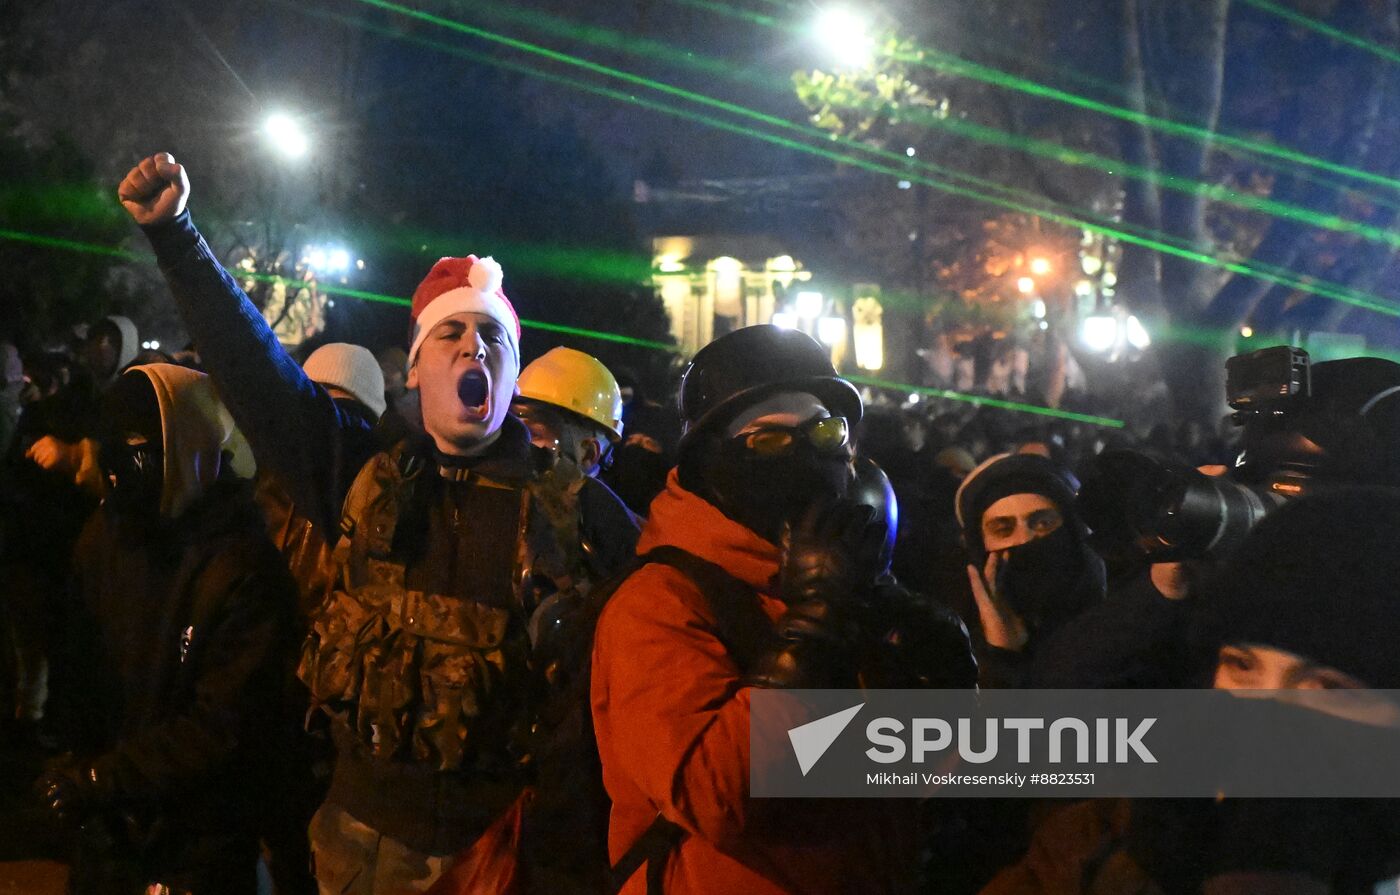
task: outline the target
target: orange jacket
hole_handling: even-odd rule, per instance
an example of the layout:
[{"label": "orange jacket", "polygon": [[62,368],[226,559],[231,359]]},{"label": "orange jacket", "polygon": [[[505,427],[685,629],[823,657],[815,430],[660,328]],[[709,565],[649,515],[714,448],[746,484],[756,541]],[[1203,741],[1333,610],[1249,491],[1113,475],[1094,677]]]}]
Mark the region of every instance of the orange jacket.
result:
[{"label": "orange jacket", "polygon": [[[905,891],[913,853],[910,804],[881,800],[761,800],[748,798],[750,689],[740,687],[740,672],[716,635],[716,622],[698,588],[674,567],[651,563],[630,576],[611,598],[597,626],[592,664],[592,708],[605,785],[613,802],[609,830],[610,859],[615,863],[660,813],[687,831],[668,863],[664,881],[667,895],[690,893],[845,893]],[[654,501],[638,547],[639,554],[664,545],[676,546],[717,564],[758,591],[764,613],[776,621],[785,607],[772,595],[778,567],[778,549],[680,485],[673,470],[665,491]],[[624,887],[624,895],[645,892],[645,868]]]}]

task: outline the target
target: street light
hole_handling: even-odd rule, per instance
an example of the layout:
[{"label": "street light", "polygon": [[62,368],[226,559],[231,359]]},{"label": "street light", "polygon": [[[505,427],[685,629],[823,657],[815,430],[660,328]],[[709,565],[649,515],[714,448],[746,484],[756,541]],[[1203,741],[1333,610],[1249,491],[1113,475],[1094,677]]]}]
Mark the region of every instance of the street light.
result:
[{"label": "street light", "polygon": [[815,31],[817,38],[841,65],[853,68],[867,68],[874,62],[875,50],[875,39],[868,33],[869,25],[866,20],[849,9],[841,7],[829,7],[820,13],[816,22]]},{"label": "street light", "polygon": [[272,146],[287,158],[294,159],[304,156],[309,151],[309,138],[297,120],[284,113],[278,112],[269,115],[264,123],[263,130]]}]

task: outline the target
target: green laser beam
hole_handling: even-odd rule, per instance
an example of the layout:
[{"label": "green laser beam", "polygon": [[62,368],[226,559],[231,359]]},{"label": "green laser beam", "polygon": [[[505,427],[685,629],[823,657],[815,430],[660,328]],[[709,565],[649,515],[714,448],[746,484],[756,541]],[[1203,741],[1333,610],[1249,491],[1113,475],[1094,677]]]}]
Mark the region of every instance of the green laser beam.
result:
[{"label": "green laser beam", "polygon": [[990,397],[970,395],[927,386],[918,386],[858,375],[845,375],[853,383],[954,400],[1008,410],[1086,423],[1102,427],[1120,429],[1125,427],[1124,421],[1111,418],[1062,410]]},{"label": "green laser beam", "polygon": [[785,23],[778,19],[748,10],[735,8],[708,0],[671,0],[678,5],[686,6],[717,14],[749,23],[771,28],[785,28]]},{"label": "green laser beam", "polygon": [[[923,177],[908,170],[878,164],[753,129],[702,114],[676,108],[613,89],[591,85],[521,66],[518,70],[632,104],[821,157],[837,162],[923,184],[937,190],[1109,236],[1124,242],[1314,294],[1392,316],[1400,316],[1400,310],[1379,298],[1298,275],[1273,273],[1242,262],[1221,259],[1197,250],[1173,245],[1065,214],[1046,210]],[[785,129],[801,132],[805,129],[779,118],[559,52],[384,0],[359,0],[359,2],[517,49],[660,92]]]},{"label": "green laser beam", "polygon": [[84,253],[113,257],[128,261],[145,260],[137,254],[109,247],[98,246],[88,243],[63,238],[4,229],[0,229],[0,239],[22,242],[43,247],[56,248]]},{"label": "green laser beam", "polygon": [[[321,293],[407,308],[411,306],[411,299],[329,283],[308,281],[234,268],[224,267],[226,271],[237,280],[250,279],[265,283],[281,281],[294,290],[314,285]],[[0,229],[0,239],[21,242],[37,246],[115,258],[125,261],[146,264],[154,263],[154,258],[150,255],[42,234]],[[678,353],[680,349],[671,344],[638,338],[619,333],[592,330],[545,321],[521,318],[521,327],[631,345],[674,353]]]},{"label": "green laser beam", "polygon": [[[1341,164],[1275,143],[1269,143],[1141,112],[1088,97],[988,66],[924,45],[914,53],[894,55],[894,60],[925,67],[1021,93],[1073,106],[1146,127],[1167,135],[1205,141],[1227,149],[1282,161],[1400,190],[1400,179]],[[722,15],[735,15],[745,12],[710,0],[674,0],[689,5],[697,5]],[[804,35],[804,29],[790,23],[777,23],[774,27],[796,36]],[[1274,8],[1267,0],[1245,0],[1259,6]],[[1316,21],[1293,15],[1308,22]]]},{"label": "green laser beam", "polygon": [[1400,63],[1400,54],[1389,48],[1300,13],[1268,0],[1240,0],[1246,5],[1254,7],[1331,38],[1366,51],[1393,63]]},{"label": "green laser beam", "polygon": [[[1081,422],[1112,428],[1122,428],[1125,424],[1121,420],[1061,410],[1053,408],[961,393],[953,391],[860,376],[847,376],[854,383],[938,397],[1001,409]],[[678,346],[652,340],[646,340],[619,333],[594,330],[544,321],[521,318],[521,325],[525,328],[633,346],[675,354],[682,353]],[[45,247],[115,257],[130,261],[153,263],[152,256],[50,236],[0,229],[0,239],[19,241]],[[314,284],[322,293],[403,307],[411,307],[411,299],[318,282]],[[262,282],[280,280],[295,289],[313,285],[306,281],[278,277],[272,275],[225,268],[235,279],[252,279]]]},{"label": "green laser beam", "polygon": [[1208,142],[1230,149],[1284,161],[1399,190],[1400,179],[1333,162],[1281,145],[1253,140],[1152,115],[1086,97],[1046,85],[926,47],[922,52],[897,60],[924,66],[1040,98],[1054,101],[1146,127],[1166,135]]},{"label": "green laser beam", "polygon": [[[849,104],[851,109],[907,119],[917,124],[945,130],[967,138],[1073,166],[1086,167],[1113,175],[1120,174],[1158,184],[1173,190],[1316,227],[1343,233],[1400,248],[1400,233],[1269,198],[1244,193],[1219,183],[1209,183],[1166,173],[1040,139],[1028,138],[968,121],[935,115],[916,109],[901,113],[887,104],[874,109],[863,109],[857,104]],[[458,22],[382,0],[359,0],[366,3],[414,17],[529,52],[541,52],[552,59],[586,67],[592,71],[737,114],[758,114],[768,123],[788,128],[790,122],[749,109],[616,69],[554,51]],[[589,41],[589,35],[606,29],[585,29],[576,36]],[[558,23],[550,25],[554,33],[562,33]],[[699,59],[695,54],[684,54],[684,58]],[[532,14],[531,23],[541,17]]]},{"label": "green laser beam", "polygon": [[853,101],[842,106],[858,111],[902,118],[910,123],[943,130],[972,140],[1022,152],[1062,164],[1093,169],[1112,175],[1122,175],[1157,184],[1181,193],[1200,196],[1245,210],[1259,212],[1318,228],[1360,237],[1400,249],[1400,233],[1354,221],[1336,214],[1322,213],[1299,206],[1238,191],[1222,184],[1204,182],[1163,172],[1042,139],[1024,137],[962,119],[942,116],[927,110],[915,109],[901,111],[883,103],[877,109],[863,108]]},{"label": "green laser beam", "polygon": [[[1042,139],[1033,139],[954,118],[938,117],[916,109],[901,114],[907,120],[917,119],[923,126],[942,129],[976,141],[1031,154],[1063,164],[1096,169],[1112,175],[1122,174],[1247,210],[1269,214],[1317,227],[1354,235],[1400,248],[1400,234],[1335,215],[1322,213],[1300,206],[1242,192],[1226,186],[1161,172]],[[756,76],[721,61],[692,52],[680,51],[657,41],[644,41],[597,27],[577,25],[547,14],[521,11],[509,12],[507,7],[492,5],[489,14],[499,16],[550,35],[580,40],[597,47],[682,64],[708,74],[722,74],[751,84]],[[715,11],[724,10],[749,20],[750,13],[707,0],[676,0]],[[859,110],[873,112],[889,119],[901,117],[899,110],[892,107]],[[968,77],[974,68],[986,73],[995,70],[966,63],[958,73]],[[778,27],[776,19],[761,17],[763,26]],[[959,58],[939,53],[938,57],[963,63]],[[926,55],[929,50],[915,55],[921,63]],[[766,80],[757,80],[761,86],[770,86]]]}]

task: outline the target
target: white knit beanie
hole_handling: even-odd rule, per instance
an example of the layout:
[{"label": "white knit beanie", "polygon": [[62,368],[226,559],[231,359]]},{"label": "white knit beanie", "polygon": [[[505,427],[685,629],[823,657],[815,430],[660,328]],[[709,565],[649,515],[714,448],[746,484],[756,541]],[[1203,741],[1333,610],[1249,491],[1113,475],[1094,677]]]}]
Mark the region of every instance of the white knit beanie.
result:
[{"label": "white knit beanie", "polygon": [[309,378],[324,386],[334,386],[346,392],[380,417],[386,410],[384,377],[381,368],[372,353],[362,346],[345,343],[331,343],[322,346],[312,353],[302,367]]}]

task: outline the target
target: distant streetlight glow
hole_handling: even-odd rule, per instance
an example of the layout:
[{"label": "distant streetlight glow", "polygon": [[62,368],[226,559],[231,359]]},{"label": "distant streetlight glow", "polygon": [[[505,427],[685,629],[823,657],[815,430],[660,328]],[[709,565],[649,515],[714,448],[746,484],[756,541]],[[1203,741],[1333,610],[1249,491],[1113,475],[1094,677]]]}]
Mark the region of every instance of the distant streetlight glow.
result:
[{"label": "distant streetlight glow", "polygon": [[285,156],[293,159],[303,157],[309,151],[309,138],[297,120],[286,114],[281,112],[269,115],[265,121],[263,129],[272,146]]},{"label": "distant streetlight glow", "polygon": [[869,33],[869,24],[865,19],[849,9],[838,7],[829,7],[820,13],[816,21],[815,32],[818,39],[839,64],[853,68],[867,68],[874,62],[875,50],[875,41]]},{"label": "distant streetlight glow", "polygon": [[817,333],[819,341],[827,345],[832,346],[844,342],[846,333],[846,322],[844,318],[838,317],[821,317],[817,323]]},{"label": "distant streetlight glow", "polygon": [[1020,277],[1017,281],[1017,288],[1020,293],[1028,295],[1034,292],[1036,284],[1033,278],[1029,277]]},{"label": "distant streetlight glow", "polygon": [[1080,336],[1085,346],[1096,353],[1108,352],[1116,344],[1118,336],[1118,322],[1114,317],[1106,315],[1096,315],[1084,319],[1081,325]]},{"label": "distant streetlight glow", "polygon": [[825,305],[825,300],[822,292],[812,291],[800,291],[795,298],[795,310],[799,318],[810,320],[819,317]]},{"label": "distant streetlight glow", "polygon": [[1049,273],[1051,269],[1051,265],[1048,259],[1041,257],[1036,257],[1031,260],[1030,267],[1032,274],[1038,276],[1043,276]]},{"label": "distant streetlight glow", "polygon": [[1126,322],[1126,339],[1131,346],[1138,350],[1144,350],[1151,346],[1151,341],[1149,335],[1139,319],[1134,315],[1130,315]]}]

